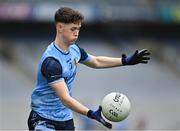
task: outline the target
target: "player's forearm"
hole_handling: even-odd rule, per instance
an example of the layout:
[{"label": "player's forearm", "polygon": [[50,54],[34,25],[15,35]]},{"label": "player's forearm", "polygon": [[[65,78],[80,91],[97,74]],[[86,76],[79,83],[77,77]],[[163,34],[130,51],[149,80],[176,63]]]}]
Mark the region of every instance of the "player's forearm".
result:
[{"label": "player's forearm", "polygon": [[108,68],[122,66],[122,63],[121,58],[108,57],[102,56],[98,56],[96,57],[95,58],[95,64],[96,62],[95,66],[96,64],[95,68]]},{"label": "player's forearm", "polygon": [[65,81],[59,81],[59,82],[52,84],[52,87],[54,91],[55,91],[57,95],[63,103],[64,105],[68,107],[74,111],[84,115],[87,115],[87,113],[89,110],[89,109],[73,98],[69,95],[69,92],[66,84]]},{"label": "player's forearm", "polygon": [[64,105],[68,107],[74,111],[83,115],[87,115],[87,111],[88,113],[89,109],[83,105],[75,99],[69,96],[69,97],[64,99],[63,101]]}]

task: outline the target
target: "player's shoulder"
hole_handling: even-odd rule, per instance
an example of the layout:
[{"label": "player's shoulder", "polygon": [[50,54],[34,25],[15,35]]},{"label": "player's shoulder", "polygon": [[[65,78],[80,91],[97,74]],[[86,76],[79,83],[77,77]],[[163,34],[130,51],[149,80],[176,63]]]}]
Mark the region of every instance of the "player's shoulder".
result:
[{"label": "player's shoulder", "polygon": [[50,43],[46,48],[44,51],[44,53],[48,53],[52,52],[54,47],[53,44],[54,43]]},{"label": "player's shoulder", "polygon": [[54,47],[53,43],[52,43],[48,45],[44,51],[41,57],[41,62],[45,60],[47,57],[56,58],[57,58],[57,52],[55,48]]},{"label": "player's shoulder", "polygon": [[54,42],[53,42],[49,44],[44,52],[49,55],[54,55],[58,53],[60,51],[56,46]]}]

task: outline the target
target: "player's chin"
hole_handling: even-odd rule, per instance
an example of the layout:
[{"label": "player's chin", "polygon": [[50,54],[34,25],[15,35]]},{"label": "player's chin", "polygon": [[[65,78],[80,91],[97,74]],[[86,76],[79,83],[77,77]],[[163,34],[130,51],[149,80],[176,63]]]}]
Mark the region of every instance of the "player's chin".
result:
[{"label": "player's chin", "polygon": [[77,40],[77,38],[75,38],[71,40],[70,43],[70,44],[74,44]]}]

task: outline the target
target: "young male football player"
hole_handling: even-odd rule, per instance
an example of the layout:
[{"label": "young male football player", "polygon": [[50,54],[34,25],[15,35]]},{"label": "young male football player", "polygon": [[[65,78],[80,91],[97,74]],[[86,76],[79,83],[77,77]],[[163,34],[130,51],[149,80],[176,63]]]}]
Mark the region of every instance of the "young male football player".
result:
[{"label": "young male football player", "polygon": [[55,14],[55,19],[56,35],[55,39],[47,48],[43,54],[39,63],[38,71],[37,84],[32,93],[31,100],[31,106],[32,110],[29,116],[28,123],[29,130],[75,130],[72,111],[79,113],[88,117],[89,118],[96,120],[108,128],[112,128],[112,125],[104,120],[101,115],[101,106],[95,111],[91,110],[72,97],[72,89],[76,73],[77,63],[81,63],[90,67],[95,68],[107,68],[123,66],[128,65],[134,65],[140,63],[147,63],[150,58],[149,57],[150,53],[146,50],[136,51],[131,56],[122,55],[122,58],[116,58],[101,56],[94,56],[89,54],[75,43],[78,38],[80,29],[84,18],[81,13],[72,9],[67,7],[64,7],[57,10]]}]

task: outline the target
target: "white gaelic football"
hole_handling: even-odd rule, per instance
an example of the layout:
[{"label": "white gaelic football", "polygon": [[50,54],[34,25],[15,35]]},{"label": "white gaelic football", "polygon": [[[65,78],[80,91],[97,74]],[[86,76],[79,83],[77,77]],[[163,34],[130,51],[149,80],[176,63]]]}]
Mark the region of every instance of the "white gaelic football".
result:
[{"label": "white gaelic football", "polygon": [[102,113],[105,118],[112,122],[119,122],[125,119],[129,114],[131,106],[130,102],[126,95],[125,95],[121,93],[115,92],[111,92],[113,93],[110,93],[103,98],[101,105],[102,109]]}]

